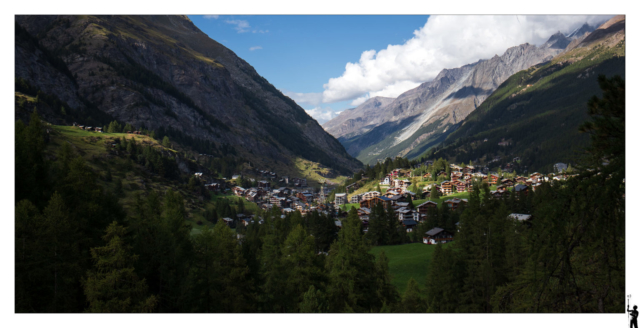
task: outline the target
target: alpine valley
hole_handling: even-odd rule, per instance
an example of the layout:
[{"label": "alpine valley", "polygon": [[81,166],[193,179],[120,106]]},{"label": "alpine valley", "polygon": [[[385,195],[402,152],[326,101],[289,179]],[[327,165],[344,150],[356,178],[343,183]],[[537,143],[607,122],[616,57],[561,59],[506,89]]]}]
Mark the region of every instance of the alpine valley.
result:
[{"label": "alpine valley", "polygon": [[[558,32],[541,45],[522,44],[507,49],[504,54],[456,68],[442,70],[434,79],[402,94],[396,98],[372,97],[356,108],[343,111],[340,115],[324,124],[324,128],[341,142],[350,154],[367,164],[374,164],[388,157],[402,156],[411,159],[432,156],[435,150],[458,141],[455,152],[443,151],[436,155],[455,160],[491,161],[498,155],[517,155],[534,170],[549,169],[554,162],[571,160],[572,152],[585,144],[589,138],[578,133],[575,127],[586,118],[585,104],[589,97],[597,93],[597,74],[624,76],[624,16],[617,16],[599,27],[586,24],[567,35]],[[543,121],[555,126],[548,130],[536,129]],[[509,147],[498,147],[503,138],[508,141]]]}]

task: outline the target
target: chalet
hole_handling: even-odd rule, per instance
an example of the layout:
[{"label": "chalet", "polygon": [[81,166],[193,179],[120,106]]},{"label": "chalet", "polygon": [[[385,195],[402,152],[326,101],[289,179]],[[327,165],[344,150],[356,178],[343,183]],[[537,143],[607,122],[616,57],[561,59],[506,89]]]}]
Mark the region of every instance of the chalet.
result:
[{"label": "chalet", "polygon": [[277,189],[278,196],[283,197],[288,196],[286,195],[291,195],[291,189],[290,189],[286,187],[281,187]]},{"label": "chalet", "polygon": [[473,191],[473,185],[472,181],[470,181],[465,183],[465,188],[467,192],[472,193]]},{"label": "chalet", "polygon": [[450,164],[450,167],[453,172],[460,172],[464,169],[460,166],[455,164]]},{"label": "chalet", "polygon": [[461,204],[466,204],[468,203],[467,199],[466,199],[452,198],[454,199],[449,199],[444,202],[445,205],[452,210],[456,210]]},{"label": "chalet", "polygon": [[524,195],[524,196],[528,195],[528,186],[523,184],[516,184],[514,188],[514,193],[515,191],[517,196]]},{"label": "chalet", "polygon": [[237,196],[244,196],[244,195],[246,191],[244,188],[237,186],[233,186],[232,189],[233,193]]},{"label": "chalet", "polygon": [[360,200],[369,200],[374,198],[377,197],[381,196],[381,193],[377,191],[369,191],[371,192],[364,193],[362,199]]},{"label": "chalet", "polygon": [[496,188],[497,191],[504,191],[502,192],[506,191],[506,186],[504,185],[498,185]]},{"label": "chalet", "polygon": [[312,193],[306,192],[300,192],[295,196],[297,197],[302,201],[306,203],[311,203],[314,201],[314,197]]},{"label": "chalet", "polygon": [[443,181],[440,186],[441,193],[444,195],[448,195],[453,193],[453,184],[449,181]]},{"label": "chalet", "polygon": [[216,183],[209,183],[211,184],[206,184],[204,185],[207,190],[216,191],[220,189],[220,184]]},{"label": "chalet", "polygon": [[494,174],[490,174],[488,177],[488,184],[490,185],[494,185],[498,184],[499,178],[499,176]]},{"label": "chalet", "polygon": [[380,183],[380,185],[390,185],[392,180],[390,176],[388,174]]},{"label": "chalet", "polygon": [[430,179],[432,178],[432,174],[428,172],[424,174],[423,177],[423,178]]},{"label": "chalet", "polygon": [[515,183],[520,183],[524,184],[525,183],[527,179],[526,177],[519,176],[515,179]]},{"label": "chalet", "polygon": [[506,192],[505,190],[496,190],[494,191],[490,191],[490,193],[494,198],[498,199],[502,199],[504,196]]},{"label": "chalet", "polygon": [[423,243],[428,244],[446,243],[453,241],[453,234],[441,228],[436,227],[426,232],[423,238]]},{"label": "chalet", "polygon": [[437,203],[429,200],[417,206],[416,205],[416,209],[421,216],[423,217],[427,217],[428,213],[430,210],[431,209],[436,209],[437,207]]},{"label": "chalet", "polygon": [[406,220],[402,220],[402,224],[405,228],[407,232],[412,232],[412,229],[417,226],[418,223],[415,220],[411,219],[404,219]]},{"label": "chalet", "polygon": [[467,166],[462,169],[462,173],[466,175],[467,174],[469,174],[474,173],[475,169],[475,167],[470,165],[468,166]]},{"label": "chalet", "polygon": [[393,177],[397,177],[402,176],[401,173],[401,169],[399,168],[393,169],[391,173]]},{"label": "chalet", "polygon": [[270,189],[270,182],[265,180],[260,180],[262,181],[258,181],[258,188],[269,189]]},{"label": "chalet", "polygon": [[452,181],[452,184],[455,188],[457,193],[458,192],[464,192],[466,189],[466,185],[464,182],[456,180],[457,181]]},{"label": "chalet", "polygon": [[455,181],[456,180],[462,179],[463,173],[461,172],[451,172],[451,179]]},{"label": "chalet", "polygon": [[503,179],[501,182],[501,184],[507,187],[512,187],[514,185],[514,181],[510,179]]},{"label": "chalet", "polygon": [[84,125],[80,125],[78,126],[79,128],[84,130],[85,126]]},{"label": "chalet", "polygon": [[85,126],[85,130],[90,131],[93,129],[91,126],[87,126],[86,128]]},{"label": "chalet", "polygon": [[346,204],[347,200],[347,194],[345,193],[336,193],[335,196],[335,205],[338,206]]},{"label": "chalet", "polygon": [[226,217],[222,219],[224,223],[231,227],[232,227],[233,223],[233,219]]},{"label": "chalet", "polygon": [[407,201],[407,197],[403,195],[399,194],[398,195],[388,196],[387,199],[389,199],[391,203],[391,205],[394,205],[399,202],[405,202]]},{"label": "chalet", "polygon": [[95,131],[101,133],[104,131],[102,131],[102,127],[97,127],[96,126]]},{"label": "chalet", "polygon": [[372,199],[368,200],[364,200],[360,202],[361,209],[363,207],[370,208],[370,209],[377,205],[379,203],[383,203],[385,207],[391,206],[392,199],[391,201],[391,199],[384,196],[379,196],[381,197],[376,197]]},{"label": "chalet", "polygon": [[412,210],[405,207],[401,207],[395,211],[398,216],[398,218],[401,222],[402,221],[406,219],[413,219]]},{"label": "chalet", "polygon": [[440,171],[437,176],[440,177],[446,177],[448,176],[446,172],[444,171]]}]

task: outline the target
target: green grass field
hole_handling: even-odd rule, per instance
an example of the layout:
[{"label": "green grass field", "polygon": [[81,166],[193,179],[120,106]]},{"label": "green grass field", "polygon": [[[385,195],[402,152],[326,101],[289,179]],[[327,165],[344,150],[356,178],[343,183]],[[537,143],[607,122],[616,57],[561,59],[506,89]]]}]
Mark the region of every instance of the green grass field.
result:
[{"label": "green grass field", "polygon": [[[429,264],[432,258],[436,246],[419,243],[412,243],[412,244],[385,246],[379,246],[373,247],[370,253],[377,257],[382,250],[389,259],[389,270],[392,277],[392,282],[401,294],[403,294],[410,278],[414,278],[422,288],[424,288],[427,274],[429,269]],[[448,247],[452,244],[444,244],[443,247]]]}]

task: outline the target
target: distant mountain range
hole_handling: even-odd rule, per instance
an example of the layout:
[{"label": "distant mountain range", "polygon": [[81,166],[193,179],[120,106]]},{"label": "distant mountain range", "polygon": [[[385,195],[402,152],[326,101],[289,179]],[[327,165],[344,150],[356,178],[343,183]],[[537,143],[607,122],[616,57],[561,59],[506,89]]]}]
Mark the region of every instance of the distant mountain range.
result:
[{"label": "distant mountain range", "polygon": [[625,76],[625,16],[616,16],[584,37],[569,50],[558,55],[549,62],[518,72],[509,78],[488,98],[447,136],[438,150],[431,149],[426,155],[431,158],[443,157],[458,162],[490,162],[500,157],[497,162],[490,164],[491,168],[507,163],[518,157],[518,166],[529,171],[552,172],[554,162],[577,163],[583,150],[589,143],[589,136],[579,133],[578,128],[587,118],[587,101],[595,95],[603,96],[596,78],[601,74],[609,78],[615,75]]},{"label": "distant mountain range", "polygon": [[[236,154],[263,168],[279,172],[282,167],[293,168],[296,157],[320,163],[341,173],[348,174],[361,167],[361,163],[349,155],[338,141],[330,135],[296,103],[284,95],[256,72],[254,68],[230,50],[210,38],[196,27],[186,16],[16,16],[15,77],[24,80],[33,89],[67,104],[65,113],[40,106],[39,110],[46,119],[54,123],[69,124],[75,119],[81,124],[106,125],[113,119],[136,126],[164,132],[175,140],[190,140],[191,146],[197,143],[210,145],[209,150],[221,156]],[[24,113],[16,113],[16,117],[24,117]]]},{"label": "distant mountain range", "polygon": [[553,35],[540,47],[527,43],[507,49],[503,55],[469,64],[458,68],[442,70],[434,79],[402,94],[395,99],[374,97],[353,110],[344,110],[339,116],[324,124],[325,129],[340,140],[349,153],[365,163],[373,163],[386,157],[405,156],[411,158],[417,157],[432,147],[441,143],[455,128],[461,122],[478,107],[508,78],[517,72],[550,60],[562,52],[576,40],[581,41],[597,27],[586,24],[566,36],[559,32]]}]

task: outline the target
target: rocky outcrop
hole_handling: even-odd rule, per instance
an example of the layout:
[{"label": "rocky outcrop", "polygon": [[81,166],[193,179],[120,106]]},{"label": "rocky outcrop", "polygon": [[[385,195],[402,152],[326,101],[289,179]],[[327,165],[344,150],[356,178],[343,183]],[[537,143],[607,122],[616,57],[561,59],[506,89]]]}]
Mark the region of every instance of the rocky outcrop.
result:
[{"label": "rocky outcrop", "polygon": [[45,92],[55,94],[71,106],[82,108],[87,102],[122,122],[153,129],[171,129],[195,139],[205,140],[217,146],[230,145],[242,156],[276,169],[277,163],[290,163],[290,158],[299,157],[318,162],[346,173],[358,168],[360,163],[347,154],[342,145],[330,135],[298,105],[280,92],[256,72],[254,68],[231,51],[202,32],[185,16],[16,16],[16,22],[37,39],[40,45],[63,59],[72,75],[72,79],[37,61],[37,51],[16,43],[16,77],[21,77]]},{"label": "rocky outcrop", "polygon": [[395,98],[379,97],[373,97],[363,103],[355,108],[345,110],[337,116],[323,125],[324,129],[335,137],[347,136],[351,135],[355,132],[359,134],[366,132],[368,126],[374,126],[377,124],[377,120],[383,113],[382,109],[393,101]]}]

